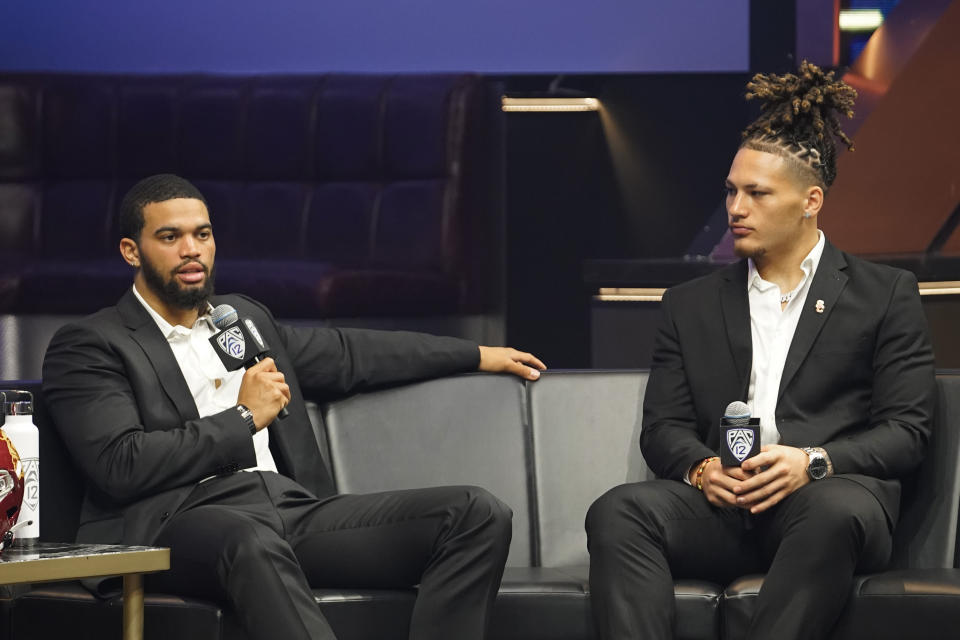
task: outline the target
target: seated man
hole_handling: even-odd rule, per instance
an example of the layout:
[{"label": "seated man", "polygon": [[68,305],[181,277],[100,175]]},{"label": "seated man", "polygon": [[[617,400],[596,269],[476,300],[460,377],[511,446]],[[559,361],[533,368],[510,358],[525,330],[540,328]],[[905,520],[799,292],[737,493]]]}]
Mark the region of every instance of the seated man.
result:
[{"label": "seated man", "polygon": [[[51,342],[43,364],[43,394],[57,428],[87,482],[77,541],[171,547],[171,570],[148,578],[148,588],[221,600],[230,603],[251,638],[315,639],[335,637],[311,595],[311,586],[393,588],[420,585],[410,627],[411,639],[483,639],[490,608],[499,586],[511,536],[511,510],[480,487],[447,487],[366,495],[336,495],[306,412],[301,386],[336,393],[472,370],[507,371],[534,381],[545,366],[536,357],[512,349],[480,347],[468,341],[410,333],[282,326],[260,303],[239,295],[213,296],[215,239],[204,198],[192,184],[175,175],[156,175],[137,183],[122,200],[120,254],[135,270],[132,288],[113,306],[60,329]],[[228,372],[207,340],[216,333],[209,311],[224,302],[255,323],[273,355],[246,370]],[[276,419],[286,406],[290,417]]]},{"label": "seated man", "polygon": [[[665,639],[673,636],[674,578],[702,578],[726,584],[740,575],[767,571],[747,637],[758,640],[828,637],[846,602],[854,573],[881,569],[888,561],[899,508],[900,478],[920,464],[929,435],[935,389],[932,353],[915,277],[908,272],[863,261],[833,248],[816,226],[824,197],[836,174],[835,134],[852,148],[833,111],[850,114],[855,91],[806,62],[797,76],[755,76],[746,95],[764,100],[762,116],[747,128],[726,180],[726,205],[736,253],[745,260],[669,290],[664,296],[651,373],[644,400],[640,445],[646,461],[660,479],[616,487],[593,503],[587,517],[592,608],[601,639]],[[744,400],[761,423],[762,451],[739,466],[722,467],[717,453],[723,445],[719,424],[726,406],[735,400]]]}]

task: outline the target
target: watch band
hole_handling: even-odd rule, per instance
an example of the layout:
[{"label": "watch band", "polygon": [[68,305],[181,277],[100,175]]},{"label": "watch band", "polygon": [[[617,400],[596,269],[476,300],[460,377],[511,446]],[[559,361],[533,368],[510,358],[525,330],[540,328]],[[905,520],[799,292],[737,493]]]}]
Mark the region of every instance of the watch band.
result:
[{"label": "watch band", "polygon": [[257,431],[256,425],[253,416],[252,412],[249,408],[242,404],[239,404],[235,407],[242,418],[249,428],[251,435],[255,435]]}]

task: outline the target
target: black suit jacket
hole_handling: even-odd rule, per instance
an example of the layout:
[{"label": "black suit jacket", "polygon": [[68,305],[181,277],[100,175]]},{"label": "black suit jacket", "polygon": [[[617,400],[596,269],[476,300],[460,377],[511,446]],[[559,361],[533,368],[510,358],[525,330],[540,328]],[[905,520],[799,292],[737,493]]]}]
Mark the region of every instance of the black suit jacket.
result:
[{"label": "black suit jacket", "polygon": [[[775,415],[782,445],[825,447],[836,471],[862,484],[880,500],[892,525],[899,513],[900,479],[920,463],[930,434],[935,392],[933,356],[915,277],[909,272],[867,262],[842,252],[826,243],[786,358]],[[641,447],[648,466],[660,477],[680,479],[696,461],[717,453],[721,444],[719,420],[730,401],[746,399],[752,363],[752,350],[747,283],[746,259],[715,273],[670,289],[664,296],[651,373],[644,401]]]},{"label": "black suit jacket", "polygon": [[[58,431],[87,482],[77,539],[83,542],[150,544],[198,481],[213,474],[254,466],[256,462],[250,431],[234,408],[202,419],[165,337],[130,290],[117,305],[59,329],[48,348],[43,365],[43,397]],[[295,328],[277,324],[266,308],[245,296],[215,296],[212,304],[228,303],[256,322],[291,389],[290,417],[270,425],[270,448],[280,471],[320,498],[334,493],[334,486],[324,463],[305,408],[301,387],[337,395],[373,386],[475,369],[480,361],[478,347],[469,341],[411,333],[319,328]]]}]

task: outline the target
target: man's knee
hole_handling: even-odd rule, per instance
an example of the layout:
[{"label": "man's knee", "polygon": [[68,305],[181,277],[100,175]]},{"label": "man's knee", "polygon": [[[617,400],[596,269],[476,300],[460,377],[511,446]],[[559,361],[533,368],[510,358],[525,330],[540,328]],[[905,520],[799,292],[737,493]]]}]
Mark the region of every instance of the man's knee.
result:
[{"label": "man's knee", "polygon": [[512,532],[512,509],[489,491],[481,487],[475,486],[463,486],[452,488],[456,491],[464,525],[471,527],[481,527],[491,530],[499,537],[509,539]]},{"label": "man's knee", "polygon": [[232,526],[221,532],[221,543],[217,549],[218,563],[221,568],[234,567],[238,565],[264,564],[268,563],[279,554],[292,556],[288,543],[272,531],[264,527],[240,519]]},{"label": "man's knee", "polygon": [[276,573],[269,564],[285,554],[285,542],[271,531],[242,518],[205,517],[211,514],[197,510],[174,522],[176,531],[166,529],[157,541],[161,546],[171,546],[171,570],[149,576],[148,582],[154,590],[217,599],[228,598],[233,585],[239,580],[249,580],[251,576],[261,576],[263,572]]},{"label": "man's knee", "polygon": [[585,527],[588,534],[608,529],[611,523],[616,522],[623,516],[624,504],[628,499],[625,489],[626,485],[620,485],[609,490],[594,501],[588,509],[585,520]]},{"label": "man's knee", "polygon": [[661,483],[653,482],[643,482],[631,484],[620,485],[611,489],[594,501],[587,512],[585,525],[591,549],[612,544],[620,544],[639,526],[644,526],[653,522],[655,518],[654,507],[663,497]]}]

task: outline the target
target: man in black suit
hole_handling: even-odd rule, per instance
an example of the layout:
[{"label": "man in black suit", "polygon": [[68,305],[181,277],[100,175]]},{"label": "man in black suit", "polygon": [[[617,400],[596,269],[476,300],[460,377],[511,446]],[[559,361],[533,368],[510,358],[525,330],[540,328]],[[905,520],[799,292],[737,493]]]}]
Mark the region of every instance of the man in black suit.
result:
[{"label": "man in black suit", "polygon": [[[672,638],[675,578],[702,578],[725,584],[740,575],[767,571],[747,637],[754,639],[827,638],[846,601],[854,572],[880,569],[888,561],[899,508],[900,478],[920,464],[929,435],[934,392],[933,358],[914,275],[864,261],[835,249],[817,228],[817,217],[836,170],[832,132],[845,139],[831,110],[850,111],[854,91],[806,62],[798,76],[755,76],[747,96],[767,99],[763,116],[747,129],[726,180],[728,218],[737,254],[745,259],[705,277],[670,289],[664,296],[650,379],[645,393],[640,444],[647,463],[660,479],[615,488],[596,501],[587,516],[593,612],[602,640]],[[762,452],[738,466],[722,467],[716,453],[724,446],[718,424],[727,404],[743,399],[761,420]]]},{"label": "man in black suit", "polygon": [[[121,206],[121,255],[135,270],[134,285],[115,306],[60,329],[49,346],[43,366],[44,397],[56,426],[87,482],[78,541],[170,546],[172,570],[150,577],[154,589],[223,600],[232,605],[251,638],[334,638],[311,594],[310,586],[419,587],[409,637],[422,639],[483,638],[489,612],[501,578],[511,536],[511,511],[497,499],[478,487],[445,487],[364,495],[336,495],[306,414],[301,387],[343,393],[374,386],[471,370],[506,371],[534,380],[544,366],[536,357],[512,349],[483,347],[464,340],[398,332],[296,328],[279,325],[264,306],[242,295],[213,296],[215,241],[206,202],[194,186],[176,175],[150,176],[130,189]],[[210,306],[225,303],[234,306],[241,317],[253,319],[273,354],[249,369],[227,373],[207,339],[216,332],[209,317]],[[290,417],[276,420],[285,406]]]}]

